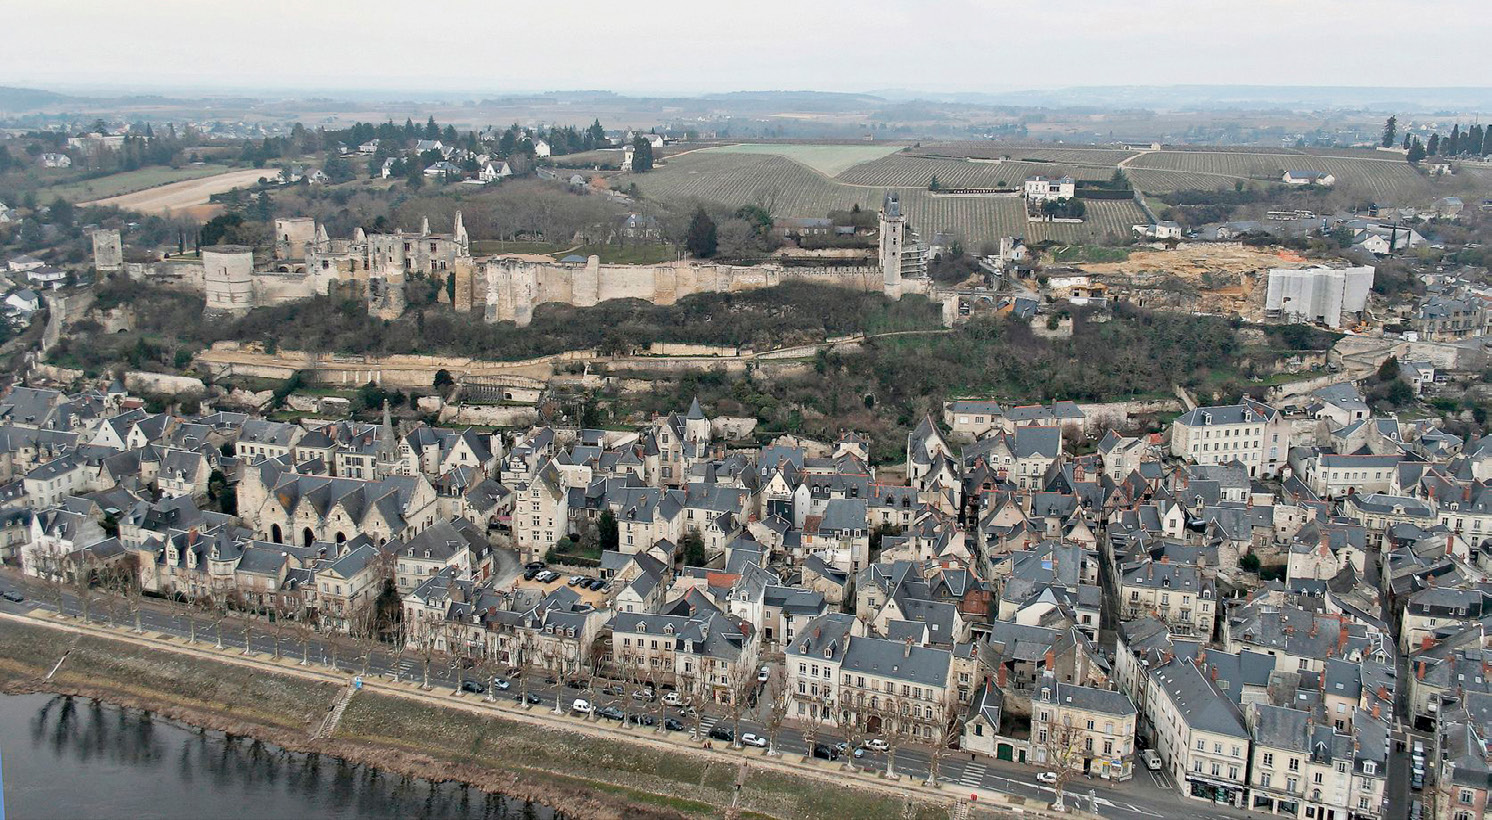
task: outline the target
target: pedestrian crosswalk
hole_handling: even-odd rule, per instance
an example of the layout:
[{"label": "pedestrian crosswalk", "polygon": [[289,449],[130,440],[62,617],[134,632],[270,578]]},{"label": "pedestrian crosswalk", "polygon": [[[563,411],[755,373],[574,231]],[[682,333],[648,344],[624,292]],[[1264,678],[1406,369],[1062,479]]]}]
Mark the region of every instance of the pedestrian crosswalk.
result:
[{"label": "pedestrian crosswalk", "polygon": [[981,786],[987,772],[987,768],[985,764],[978,762],[971,762],[964,769],[958,781],[962,785],[973,787]]}]

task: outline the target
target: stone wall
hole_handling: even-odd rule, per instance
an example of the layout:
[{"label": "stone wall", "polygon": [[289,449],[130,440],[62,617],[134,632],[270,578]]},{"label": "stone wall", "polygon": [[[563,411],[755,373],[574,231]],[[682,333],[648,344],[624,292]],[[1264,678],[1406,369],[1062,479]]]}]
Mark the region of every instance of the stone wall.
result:
[{"label": "stone wall", "polygon": [[[543,303],[556,303],[585,307],[614,299],[634,298],[660,305],[672,304],[684,296],[710,292],[736,292],[775,286],[787,281],[805,281],[869,292],[884,292],[883,272],[879,266],[843,266],[800,268],[777,265],[736,266],[687,260],[651,265],[603,264],[593,255],[584,263],[549,263],[509,257],[489,259],[477,275],[479,288],[485,283],[486,318],[490,321],[513,321],[521,325],[530,324],[534,307]],[[925,279],[902,283],[901,292],[927,292]]]},{"label": "stone wall", "polygon": [[462,405],[448,405],[441,409],[438,420],[441,425],[469,425],[503,427],[526,427],[538,420],[537,408],[524,406]]},{"label": "stone wall", "polygon": [[124,383],[127,390],[136,395],[148,394],[201,396],[207,391],[203,381],[197,378],[139,371],[128,371],[124,377]]}]

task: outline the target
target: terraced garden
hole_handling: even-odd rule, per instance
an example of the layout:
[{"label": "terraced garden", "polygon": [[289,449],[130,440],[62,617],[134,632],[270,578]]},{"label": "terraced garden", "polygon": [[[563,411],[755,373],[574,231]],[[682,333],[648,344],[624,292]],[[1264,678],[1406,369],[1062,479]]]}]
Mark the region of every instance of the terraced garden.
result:
[{"label": "terraced garden", "polygon": [[836,180],[846,184],[879,187],[902,187],[927,188],[935,175],[942,188],[973,187],[1019,187],[1027,177],[1035,175],[1058,176],[1066,174],[1078,179],[1109,179],[1115,167],[1098,165],[1082,166],[1052,163],[1033,163],[1010,161],[974,162],[958,159],[943,159],[897,154],[857,165],[838,175]]}]

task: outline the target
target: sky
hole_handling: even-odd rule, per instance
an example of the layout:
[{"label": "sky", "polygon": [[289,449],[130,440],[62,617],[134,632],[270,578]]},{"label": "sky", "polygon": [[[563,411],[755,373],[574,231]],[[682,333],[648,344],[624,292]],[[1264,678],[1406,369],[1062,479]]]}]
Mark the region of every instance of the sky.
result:
[{"label": "sky", "polygon": [[660,0],[630,3],[571,0],[251,0],[13,0],[3,15],[9,34],[0,55],[0,85],[72,90],[384,90],[493,94],[547,90],[604,89],[633,94],[688,94],[741,90],[984,92],[1076,86],[1208,84],[1229,85],[1492,86],[1492,68],[1482,59],[1492,28],[1483,0],[1239,0]]}]

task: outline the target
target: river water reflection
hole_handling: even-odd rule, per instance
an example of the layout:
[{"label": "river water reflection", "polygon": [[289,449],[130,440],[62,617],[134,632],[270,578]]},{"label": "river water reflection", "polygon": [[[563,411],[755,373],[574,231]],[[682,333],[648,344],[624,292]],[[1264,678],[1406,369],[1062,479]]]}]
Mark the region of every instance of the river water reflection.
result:
[{"label": "river water reflection", "polygon": [[324,756],[295,754],[264,743],[186,727],[145,713],[80,699],[42,695],[0,696],[0,774],[4,774],[4,820],[104,818],[179,818],[186,820],[221,818],[277,818],[399,820],[552,820],[558,816],[544,806],[485,793],[478,789],[409,778]]}]

